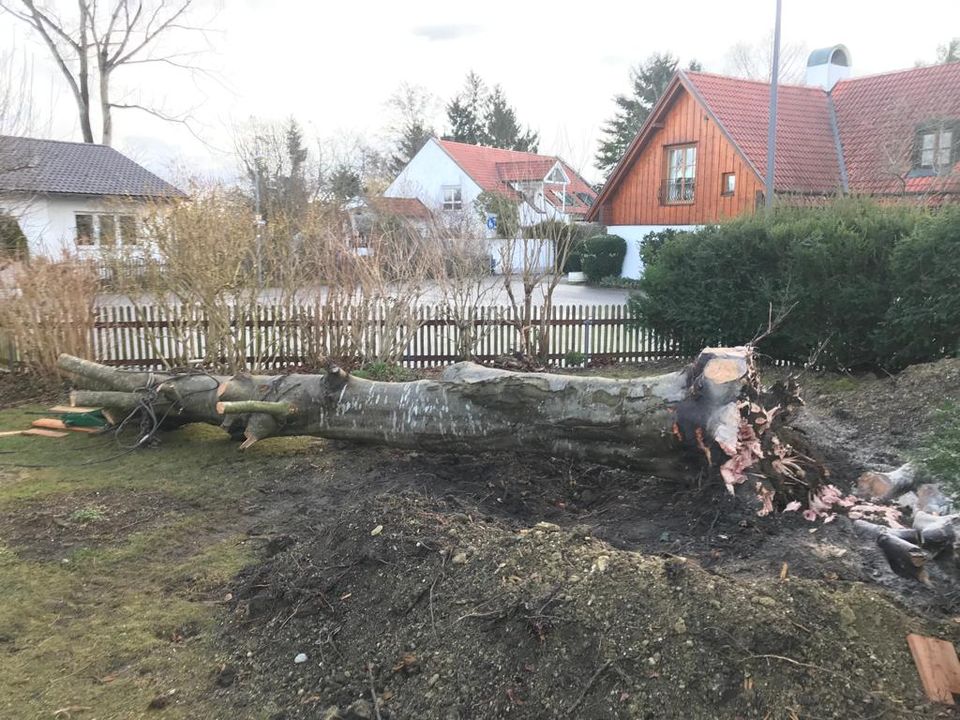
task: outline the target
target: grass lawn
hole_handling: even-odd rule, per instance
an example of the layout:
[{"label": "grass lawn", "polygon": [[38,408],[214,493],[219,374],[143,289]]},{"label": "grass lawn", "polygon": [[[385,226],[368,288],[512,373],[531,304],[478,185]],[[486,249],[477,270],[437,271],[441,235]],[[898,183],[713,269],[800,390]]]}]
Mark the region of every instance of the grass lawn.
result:
[{"label": "grass lawn", "polygon": [[[164,718],[219,717],[209,694],[219,662],[212,632],[223,602],[226,582],[255,556],[258,543],[250,538],[250,505],[256,503],[260,483],[309,450],[310,439],[268,440],[244,454],[215,428],[192,426],[164,435],[160,446],[115,457],[120,451],[111,439],[78,434],[61,439],[34,437],[0,437],[0,718],[133,718],[157,714],[147,707],[160,696]],[[0,431],[25,427],[44,407],[24,407],[0,412]],[[13,463],[52,467],[12,467]]]}]

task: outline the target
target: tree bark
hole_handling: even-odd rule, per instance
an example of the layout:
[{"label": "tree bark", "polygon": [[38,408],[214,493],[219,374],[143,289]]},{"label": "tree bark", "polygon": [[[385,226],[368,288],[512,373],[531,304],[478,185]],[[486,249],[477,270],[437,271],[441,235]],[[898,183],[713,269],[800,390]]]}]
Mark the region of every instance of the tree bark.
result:
[{"label": "tree bark", "polygon": [[820,482],[816,473],[807,472],[813,466],[776,438],[775,427],[788,412],[792,394],[785,390],[776,398],[762,393],[749,348],[706,348],[693,364],[682,371],[634,379],[511,372],[464,362],[447,367],[438,378],[396,384],[357,378],[334,366],[323,374],[218,377],[201,372],[133,372],[111,368],[63,354],[59,366],[76,376],[78,384],[103,390],[74,391],[70,400],[77,405],[105,407],[115,417],[148,410],[167,425],[200,422],[218,425],[244,440],[242,449],[271,436],[310,435],[429,451],[474,453],[513,451],[579,459],[610,465],[637,468],[668,477],[691,477],[691,459],[717,470],[731,491],[751,477],[747,486],[762,501],[762,511],[770,512],[777,492],[782,506],[790,497],[808,493]]}]

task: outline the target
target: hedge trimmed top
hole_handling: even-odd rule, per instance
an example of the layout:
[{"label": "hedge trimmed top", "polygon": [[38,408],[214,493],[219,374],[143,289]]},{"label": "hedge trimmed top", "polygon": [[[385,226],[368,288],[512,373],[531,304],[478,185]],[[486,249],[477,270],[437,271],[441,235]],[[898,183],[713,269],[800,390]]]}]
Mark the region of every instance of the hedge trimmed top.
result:
[{"label": "hedge trimmed top", "polygon": [[762,351],[778,358],[804,362],[821,346],[820,362],[846,368],[877,366],[892,369],[957,353],[960,342],[960,206],[949,206],[934,212],[903,205],[879,205],[865,200],[843,199],[825,208],[783,208],[770,217],[760,214],[692,232],[672,232],[648,235],[642,242],[641,255],[646,267],[640,293],[630,299],[631,314],[654,329],[695,345],[744,343],[766,326],[769,311],[794,307],[778,329],[759,344]]}]

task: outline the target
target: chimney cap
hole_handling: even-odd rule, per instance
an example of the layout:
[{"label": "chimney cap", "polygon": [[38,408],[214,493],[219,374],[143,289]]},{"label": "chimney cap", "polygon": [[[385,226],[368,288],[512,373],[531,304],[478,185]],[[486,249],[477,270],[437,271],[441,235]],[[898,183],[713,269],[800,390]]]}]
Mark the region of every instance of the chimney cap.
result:
[{"label": "chimney cap", "polygon": [[850,53],[845,45],[839,44],[829,47],[816,49],[810,53],[807,64],[807,68],[816,66],[830,64],[845,67],[850,67]]}]

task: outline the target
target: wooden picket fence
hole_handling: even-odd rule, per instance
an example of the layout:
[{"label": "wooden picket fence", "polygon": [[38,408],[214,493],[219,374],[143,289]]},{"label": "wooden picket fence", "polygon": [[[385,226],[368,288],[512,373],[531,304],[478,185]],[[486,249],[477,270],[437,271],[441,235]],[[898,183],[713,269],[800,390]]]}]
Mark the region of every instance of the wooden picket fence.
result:
[{"label": "wooden picket fence", "polygon": [[[514,308],[507,306],[480,307],[468,318],[459,318],[443,305],[414,307],[412,316],[399,325],[384,307],[364,308],[365,317],[331,314],[321,305],[260,305],[235,311],[229,319],[229,344],[247,367],[261,370],[313,365],[320,358],[338,356],[337,334],[349,331],[359,338],[353,358],[365,363],[391,354],[401,365],[412,368],[435,367],[466,359],[483,362],[516,352],[519,338]],[[210,324],[199,306],[168,307],[99,306],[90,344],[92,358],[107,365],[153,369],[178,366],[206,357],[209,347],[223,347],[223,337],[208,338]],[[546,327],[549,333],[550,363],[565,367],[569,361],[630,362],[689,356],[693,350],[678,341],[665,338],[629,319],[626,305],[565,305],[552,307]],[[540,327],[542,309],[535,306],[531,326]],[[7,350],[7,364],[16,364],[15,349]]]}]

